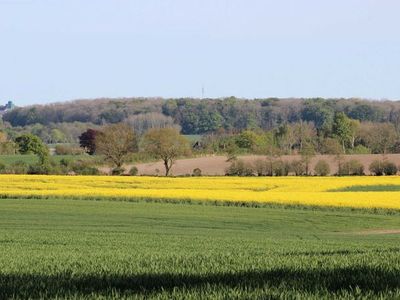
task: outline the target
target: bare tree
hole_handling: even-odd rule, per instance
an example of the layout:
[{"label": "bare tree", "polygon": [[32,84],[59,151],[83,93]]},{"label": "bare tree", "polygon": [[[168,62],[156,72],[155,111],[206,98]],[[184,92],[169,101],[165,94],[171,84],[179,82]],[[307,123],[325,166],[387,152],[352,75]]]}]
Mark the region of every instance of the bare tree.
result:
[{"label": "bare tree", "polygon": [[179,125],[175,124],[173,118],[169,116],[166,116],[161,113],[155,112],[148,113],[129,116],[125,121],[133,128],[136,133],[140,135],[144,133],[150,129],[157,128],[175,128],[179,130],[181,129]]}]

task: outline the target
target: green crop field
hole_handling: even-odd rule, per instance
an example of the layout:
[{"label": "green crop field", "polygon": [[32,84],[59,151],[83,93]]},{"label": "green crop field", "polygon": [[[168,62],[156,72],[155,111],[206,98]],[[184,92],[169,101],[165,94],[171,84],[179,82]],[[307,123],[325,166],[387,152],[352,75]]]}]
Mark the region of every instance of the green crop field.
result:
[{"label": "green crop field", "polygon": [[37,156],[33,155],[0,155],[0,163],[4,163],[2,164],[8,165],[12,164],[16,162],[23,162],[29,164],[37,163],[38,159],[37,160]]},{"label": "green crop field", "polygon": [[400,298],[400,235],[393,230],[400,227],[400,213],[374,214],[364,211],[319,210],[270,207],[256,208],[185,204],[76,200],[0,199],[0,298],[66,298],[70,299],[123,298],[193,299],[204,298],[218,299],[245,298],[363,298]]},{"label": "green crop field", "polygon": [[[15,155],[0,155],[0,163],[1,163],[5,165],[9,165],[18,162],[23,162],[27,164],[33,164],[38,162],[38,160],[37,156],[32,154],[24,155],[17,154]],[[68,159],[75,160],[79,159],[84,160],[94,159],[93,158],[87,155],[54,155],[53,154],[52,159],[58,162],[63,159]]]}]

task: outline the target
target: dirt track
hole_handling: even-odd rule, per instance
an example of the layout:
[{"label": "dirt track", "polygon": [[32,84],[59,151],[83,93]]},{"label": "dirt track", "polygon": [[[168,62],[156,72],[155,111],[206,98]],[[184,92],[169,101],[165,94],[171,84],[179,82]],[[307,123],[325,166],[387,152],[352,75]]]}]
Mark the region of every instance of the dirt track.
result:
[{"label": "dirt track", "polygon": [[[179,175],[192,174],[194,168],[200,168],[203,175],[224,175],[226,169],[229,165],[226,156],[205,156],[207,157],[202,157],[178,160],[172,169],[172,175]],[[348,155],[344,156],[345,161],[352,159],[355,159],[361,162],[364,166],[364,171],[368,176],[370,173],[368,169],[371,162],[376,159],[381,159],[385,158],[399,166],[400,164],[400,154],[389,154],[384,156],[380,155]],[[153,163],[148,163],[136,164],[140,175],[164,175],[164,167],[162,162],[155,162]],[[318,155],[312,159],[311,166],[311,170],[313,170],[314,166],[318,160],[322,159],[328,162],[331,170],[331,174],[335,174],[337,171],[337,166],[338,164],[334,156],[330,155]],[[265,159],[264,156],[251,155],[249,156],[241,156],[239,158],[251,163],[258,159]],[[289,161],[301,158],[298,156],[282,156],[280,159]]]}]

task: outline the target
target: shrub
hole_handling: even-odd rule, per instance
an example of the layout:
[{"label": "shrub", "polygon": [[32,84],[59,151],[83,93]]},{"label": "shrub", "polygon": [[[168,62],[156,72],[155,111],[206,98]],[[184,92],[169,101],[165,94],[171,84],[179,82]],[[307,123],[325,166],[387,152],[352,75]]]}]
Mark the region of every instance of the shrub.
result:
[{"label": "shrub", "polygon": [[200,168],[195,168],[192,173],[193,176],[202,176],[202,172]]},{"label": "shrub", "polygon": [[64,158],[60,160],[60,165],[64,167],[68,167],[67,168],[71,166],[73,162],[71,161],[73,160],[66,158]]},{"label": "shrub", "polygon": [[385,160],[375,160],[370,164],[369,169],[373,175],[379,176],[384,175],[393,175],[397,174],[398,170],[397,166],[392,162]]},{"label": "shrub", "polygon": [[286,176],[289,174],[290,170],[290,165],[288,162],[280,160],[279,160],[273,163],[273,174],[276,176]]},{"label": "shrub", "polygon": [[136,176],[138,173],[138,168],[135,166],[133,166],[129,171],[129,175],[134,176]]},{"label": "shrub", "polygon": [[306,168],[303,161],[299,160],[293,160],[290,164],[291,171],[295,173],[296,177],[297,176],[305,175],[306,171]]},{"label": "shrub", "polygon": [[8,166],[6,170],[7,173],[16,174],[27,174],[29,168],[28,164],[22,161],[16,161]]},{"label": "shrub", "polygon": [[124,168],[120,167],[116,167],[111,170],[111,175],[120,175],[124,174],[125,170]]},{"label": "shrub", "polygon": [[343,150],[342,146],[338,140],[333,138],[326,138],[321,146],[320,153],[323,154],[330,154],[332,155],[343,154]]},{"label": "shrub", "polygon": [[58,155],[80,155],[85,153],[85,150],[82,148],[76,146],[68,145],[56,145],[55,150],[55,154]]},{"label": "shrub", "polygon": [[2,163],[0,163],[0,173],[5,173],[6,169],[6,166]]},{"label": "shrub", "polygon": [[341,176],[359,176],[364,175],[364,167],[362,163],[357,160],[353,159],[342,164],[338,172],[338,175]]},{"label": "shrub", "polygon": [[385,175],[396,175],[398,171],[398,169],[396,165],[392,162],[387,161],[384,163],[383,170]]},{"label": "shrub", "polygon": [[370,164],[369,168],[370,172],[374,175],[379,176],[384,175],[384,170],[383,161],[379,160],[375,160]]},{"label": "shrub", "polygon": [[38,163],[29,165],[27,173],[30,174],[41,174],[45,175],[56,174],[64,174],[68,173],[68,169],[60,164],[53,160],[52,160],[42,163]]},{"label": "shrub", "polygon": [[83,160],[77,160],[73,162],[70,167],[73,172],[78,175],[99,175],[99,171],[96,167],[95,168],[91,162]]},{"label": "shrub", "polygon": [[51,165],[47,163],[45,164],[40,164],[39,163],[35,164],[29,165],[27,172],[29,174],[40,174],[47,175],[52,173],[52,169]]},{"label": "shrub", "polygon": [[354,149],[349,149],[349,154],[371,154],[371,150],[368,148],[362,145],[358,145],[353,148]]},{"label": "shrub", "polygon": [[254,175],[254,171],[250,165],[246,163],[242,160],[236,160],[234,161],[233,161],[226,171],[226,175],[229,176],[252,176]]},{"label": "shrub", "polygon": [[11,155],[16,153],[18,148],[16,144],[15,143],[10,141],[5,141],[7,142],[0,142],[0,155]]},{"label": "shrub", "polygon": [[316,164],[314,168],[314,173],[318,176],[326,176],[330,174],[330,167],[328,163],[324,160],[319,160]]},{"label": "shrub", "polygon": [[253,168],[257,176],[263,176],[267,175],[267,162],[264,160],[262,159],[258,159],[253,162]]}]

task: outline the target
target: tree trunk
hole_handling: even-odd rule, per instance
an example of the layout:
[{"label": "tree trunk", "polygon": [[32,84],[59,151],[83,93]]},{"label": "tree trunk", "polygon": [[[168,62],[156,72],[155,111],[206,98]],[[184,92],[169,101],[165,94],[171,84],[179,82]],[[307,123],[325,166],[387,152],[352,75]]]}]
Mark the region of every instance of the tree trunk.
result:
[{"label": "tree trunk", "polygon": [[169,175],[170,167],[168,163],[168,162],[167,158],[165,161],[164,159],[165,172],[165,176],[168,176]]},{"label": "tree trunk", "polygon": [[164,159],[163,162],[164,162],[165,170],[165,176],[168,176],[170,172],[171,167],[172,169],[173,160],[171,159]]}]

